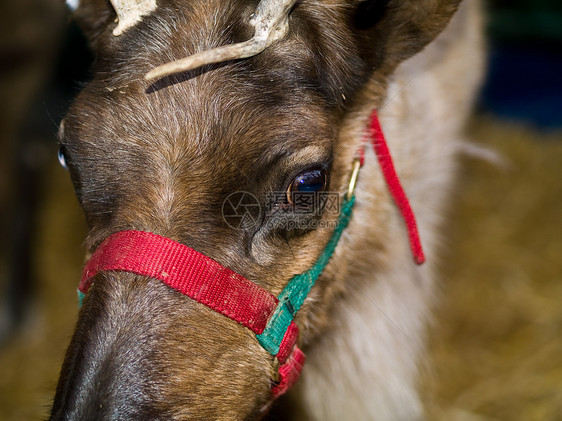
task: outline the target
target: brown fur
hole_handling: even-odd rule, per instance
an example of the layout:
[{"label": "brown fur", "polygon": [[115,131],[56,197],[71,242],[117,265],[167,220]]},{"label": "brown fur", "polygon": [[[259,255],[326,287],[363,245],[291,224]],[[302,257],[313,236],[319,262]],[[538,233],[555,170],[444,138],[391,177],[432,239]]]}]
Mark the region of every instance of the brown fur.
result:
[{"label": "brown fur", "polygon": [[[197,249],[277,295],[292,276],[310,268],[331,235],[328,229],[291,231],[263,226],[235,231],[222,221],[221,204],[231,192],[249,191],[265,203],[267,192],[283,190],[300,171],[321,164],[330,170],[330,191],[345,192],[354,154],[361,143],[367,113],[384,105],[388,82],[393,87],[396,65],[422,49],[445,26],[459,1],[303,1],[292,11],[289,36],[254,58],[205,67],[201,70],[168,77],[150,86],[141,76],[154,66],[212,47],[246,39],[251,35],[244,19],[255,7],[256,1],[161,1],[157,10],[119,38],[111,36],[114,15],[105,2],[85,1],[76,15],[98,53],[94,80],[81,92],[65,121],[61,136],[75,187],[90,228],[87,244],[90,252],[110,233],[125,229],[145,230],[164,235]],[[273,358],[260,346],[250,331],[155,281],[126,274],[99,275],[87,297],[62,371],[51,419],[254,419],[268,406]],[[368,284],[382,290],[374,298],[386,299],[384,277],[401,279],[413,309],[403,309],[419,319],[407,334],[396,329],[396,346],[413,350],[400,378],[409,396],[404,403],[414,409],[394,412],[398,420],[420,416],[412,387],[417,364],[414,356],[423,340],[423,315],[432,290],[427,268],[396,271],[409,256],[404,235],[371,154],[362,172],[355,215],[332,261],[296,318],[311,368],[305,367],[302,396],[311,416],[323,414],[311,385],[324,365],[337,364],[345,354],[330,353],[330,340],[345,341],[345,334],[337,339],[344,304],[359,307],[365,304],[353,300]],[[421,176],[431,184],[431,170],[421,160],[439,159],[440,142],[424,156],[421,148],[403,142],[393,149],[407,189]],[[431,245],[435,221],[422,208],[421,228]],[[390,304],[398,311],[404,305],[393,291]],[[464,109],[454,124],[445,136],[455,133],[465,113]],[[411,198],[421,208],[422,189]],[[439,208],[440,194],[425,206]],[[460,101],[470,102],[472,84]],[[326,213],[318,218],[333,221],[337,216]],[[389,121],[389,139],[398,131]],[[385,378],[380,379],[377,387],[384,388]],[[370,361],[374,367],[386,361]]]}]

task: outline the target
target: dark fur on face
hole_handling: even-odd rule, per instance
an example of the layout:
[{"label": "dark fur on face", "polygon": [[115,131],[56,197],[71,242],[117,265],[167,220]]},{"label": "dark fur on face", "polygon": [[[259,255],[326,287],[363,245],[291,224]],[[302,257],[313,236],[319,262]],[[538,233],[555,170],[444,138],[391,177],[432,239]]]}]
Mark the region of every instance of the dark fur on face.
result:
[{"label": "dark fur on face", "polygon": [[[67,116],[61,140],[79,199],[91,228],[87,243],[90,252],[112,232],[129,229],[150,231],[184,243],[224,264],[277,295],[293,275],[309,269],[330,237],[329,229],[288,231],[267,223],[270,216],[264,214],[259,224],[238,231],[226,225],[221,214],[221,205],[230,194],[241,190],[253,194],[265,208],[269,191],[285,191],[295,176],[310,168],[321,167],[331,172],[329,190],[344,193],[355,149],[338,143],[341,122],[352,108],[363,101],[379,102],[387,76],[399,62],[417,52],[444,27],[459,1],[300,1],[292,12],[288,36],[257,56],[174,75],[149,85],[142,76],[153,67],[207,49],[248,39],[252,34],[247,20],[258,2],[242,0],[159,1],[159,9],[119,37],[111,36],[115,16],[105,0],[85,0],[76,15],[97,54],[94,80],[82,91]],[[52,412],[52,419],[255,419],[268,402],[273,358],[260,346],[249,330],[155,281],[128,274],[99,274],[81,310],[76,331],[66,356]],[[330,308],[330,302],[323,302],[321,308],[301,311],[296,322],[305,324]],[[377,93],[361,90],[369,80],[377,81]],[[329,270],[319,285],[330,285]],[[337,216],[322,215],[315,217],[334,220]]]}]

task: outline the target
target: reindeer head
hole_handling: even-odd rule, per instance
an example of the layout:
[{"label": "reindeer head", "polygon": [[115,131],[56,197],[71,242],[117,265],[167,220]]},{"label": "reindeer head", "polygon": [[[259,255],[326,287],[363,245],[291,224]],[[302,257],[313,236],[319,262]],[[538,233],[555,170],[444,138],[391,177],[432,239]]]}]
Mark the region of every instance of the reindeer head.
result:
[{"label": "reindeer head", "polygon": [[[294,195],[303,191],[332,194],[340,201],[348,189],[356,152],[362,144],[362,134],[348,130],[354,120],[366,125],[366,111],[376,108],[383,98],[386,80],[398,63],[419,51],[443,28],[458,5],[458,0],[261,0],[181,0],[112,1],[115,10],[104,0],[83,0],[75,13],[96,52],[95,77],[81,92],[61,126],[61,146],[90,229],[86,243],[90,254],[112,233],[128,230],[151,232],[191,247],[277,297],[293,276],[311,269],[331,238],[339,215],[320,200],[298,205]],[[223,315],[152,278],[127,272],[100,271],[93,279],[62,369],[51,419],[252,419],[260,416],[271,400],[271,387],[278,369],[274,357],[259,344],[254,333]],[[299,343],[306,345],[329,323],[329,311],[350,266],[344,250],[365,247],[345,237],[295,318],[300,330]]]}]

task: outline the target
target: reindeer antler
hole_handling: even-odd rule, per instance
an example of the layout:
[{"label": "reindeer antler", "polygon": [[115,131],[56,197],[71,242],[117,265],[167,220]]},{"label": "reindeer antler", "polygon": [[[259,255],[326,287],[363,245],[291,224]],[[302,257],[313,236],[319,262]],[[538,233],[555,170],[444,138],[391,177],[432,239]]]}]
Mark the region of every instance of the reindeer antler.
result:
[{"label": "reindeer antler", "polygon": [[191,56],[156,67],[145,75],[146,81],[170,75],[176,73],[196,69],[206,64],[217,63],[229,60],[246,58],[254,56],[262,52],[274,42],[282,38],[287,34],[289,13],[294,5],[299,0],[261,0],[257,7],[256,11],[252,16],[250,22],[255,28],[254,36],[250,40],[240,43],[224,46],[201,52]]},{"label": "reindeer antler", "polygon": [[114,37],[120,35],[129,28],[133,26],[137,23],[142,20],[142,17],[150,13],[156,9],[156,0],[110,0],[117,14],[118,24],[113,33]]}]

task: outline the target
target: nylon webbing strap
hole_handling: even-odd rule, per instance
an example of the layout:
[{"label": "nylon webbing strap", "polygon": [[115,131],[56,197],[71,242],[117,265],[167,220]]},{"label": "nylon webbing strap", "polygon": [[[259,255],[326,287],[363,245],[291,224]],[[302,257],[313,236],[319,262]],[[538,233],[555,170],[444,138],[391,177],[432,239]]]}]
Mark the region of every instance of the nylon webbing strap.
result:
[{"label": "nylon webbing strap", "polygon": [[343,231],[349,222],[356,196],[352,196],[352,198],[344,203],[338,219],[337,226],[329,242],[313,267],[308,271],[293,277],[278,297],[279,303],[273,315],[270,319],[263,333],[256,336],[261,345],[272,354],[277,354],[282,341],[285,334],[294,317],[308,295],[312,287],[329,261],[334,252]]},{"label": "nylon webbing strap", "polygon": [[410,246],[415,262],[420,265],[424,263],[425,259],[418,231],[416,220],[408,199],[404,191],[394,167],[393,161],[378,118],[378,114],[375,109],[371,115],[369,130],[370,138],[389,191],[395,203],[399,209],[406,226],[408,233]]},{"label": "nylon webbing strap", "polygon": [[97,248],[85,267],[79,289],[82,293],[86,293],[95,274],[101,271],[124,271],[158,279],[180,292],[241,324],[257,334],[262,333],[278,302],[276,297],[257,285],[205,255],[189,247],[167,238],[152,233],[139,231],[121,231],[110,236]]},{"label": "nylon webbing strap", "polygon": [[272,393],[275,398],[284,394],[287,390],[291,388],[298,379],[301,373],[306,358],[304,353],[299,348],[295,346],[292,354],[288,362],[280,366],[279,371],[280,381],[272,389]]}]

